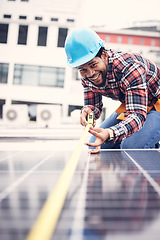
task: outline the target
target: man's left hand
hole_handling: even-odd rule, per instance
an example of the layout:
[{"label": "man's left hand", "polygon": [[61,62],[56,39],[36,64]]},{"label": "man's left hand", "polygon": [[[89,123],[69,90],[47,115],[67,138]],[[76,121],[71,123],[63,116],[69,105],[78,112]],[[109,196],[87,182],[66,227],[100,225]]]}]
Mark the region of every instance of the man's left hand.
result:
[{"label": "man's left hand", "polygon": [[108,129],[96,128],[92,128],[94,127],[90,126],[89,133],[90,133],[96,137],[96,141],[93,143],[88,143],[90,142],[84,143],[87,145],[91,147],[97,147],[102,145],[110,136]]}]

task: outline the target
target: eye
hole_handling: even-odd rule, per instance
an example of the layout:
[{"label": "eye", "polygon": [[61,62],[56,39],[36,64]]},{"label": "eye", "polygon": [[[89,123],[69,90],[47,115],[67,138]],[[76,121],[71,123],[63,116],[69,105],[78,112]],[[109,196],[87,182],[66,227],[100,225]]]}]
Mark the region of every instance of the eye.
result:
[{"label": "eye", "polygon": [[85,69],[79,69],[80,74],[81,73],[83,73],[87,70]]},{"label": "eye", "polygon": [[91,66],[91,68],[93,68],[97,66],[97,63],[93,63]]}]

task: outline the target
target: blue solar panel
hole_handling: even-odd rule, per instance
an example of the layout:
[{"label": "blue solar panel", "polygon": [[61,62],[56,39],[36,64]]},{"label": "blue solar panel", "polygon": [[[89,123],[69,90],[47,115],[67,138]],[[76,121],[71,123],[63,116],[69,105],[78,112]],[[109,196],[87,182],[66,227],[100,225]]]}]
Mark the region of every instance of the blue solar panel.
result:
[{"label": "blue solar panel", "polygon": [[[114,240],[151,239],[158,240],[160,235],[160,154],[159,150],[131,150],[103,151],[98,154],[88,155],[87,151],[85,148],[81,154],[77,169],[72,180],[61,214],[54,233],[51,239],[58,240],[56,239],[97,240],[110,239]],[[0,240],[20,240],[24,239],[32,227],[49,195],[53,190],[60,176],[73,151],[67,150],[41,151],[0,151]]]}]

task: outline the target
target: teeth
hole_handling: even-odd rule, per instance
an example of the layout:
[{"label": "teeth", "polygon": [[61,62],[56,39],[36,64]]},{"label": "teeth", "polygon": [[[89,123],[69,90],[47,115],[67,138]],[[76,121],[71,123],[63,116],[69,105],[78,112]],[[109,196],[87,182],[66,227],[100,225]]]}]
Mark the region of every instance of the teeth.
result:
[{"label": "teeth", "polygon": [[99,77],[99,73],[98,76],[94,77],[96,78],[91,78],[91,80],[95,80]]}]

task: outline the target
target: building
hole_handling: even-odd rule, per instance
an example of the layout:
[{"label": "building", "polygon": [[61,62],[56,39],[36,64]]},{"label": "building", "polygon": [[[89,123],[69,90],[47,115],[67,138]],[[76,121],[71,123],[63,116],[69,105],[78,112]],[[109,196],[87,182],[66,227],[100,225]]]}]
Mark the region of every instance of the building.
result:
[{"label": "building", "polygon": [[62,117],[67,117],[74,108],[75,105],[81,108],[83,104],[83,101],[76,101],[83,98],[76,95],[82,92],[82,89],[79,93],[77,77],[75,79],[75,71],[67,68],[66,61],[66,57],[64,49],[64,45],[65,39],[68,33],[72,28],[80,26],[80,17],[82,22],[83,16],[81,10],[81,6],[83,5],[83,1],[79,0],[69,0],[65,1],[47,0],[43,1],[35,0],[0,0],[0,57],[0,107],[1,117],[3,117],[2,112],[4,104],[8,105],[9,109],[11,104],[26,104],[31,107],[31,106],[39,104],[51,104],[60,106],[62,115]]},{"label": "building", "polygon": [[[82,8],[85,0],[69,0],[65,1],[61,0],[47,0],[43,1],[35,0],[0,0],[0,94],[0,117],[4,120],[6,115],[9,121],[15,120],[19,110],[23,120],[27,110],[30,120],[40,119],[43,115],[43,120],[51,118],[53,111],[54,118],[59,115],[61,121],[67,121],[73,110],[80,109],[83,105],[83,89],[80,83],[80,78],[76,69],[70,69],[66,63],[66,57],[64,49],[64,44],[67,34],[74,28],[84,25],[83,13]],[[105,41],[106,47],[127,51],[134,51],[139,52],[159,64],[159,32],[140,31],[133,29],[114,31],[109,31],[105,29],[96,28],[95,30]],[[113,105],[117,106],[117,103],[104,98],[104,115],[109,114],[113,109]],[[22,111],[23,104],[26,110]]]},{"label": "building", "polygon": [[136,27],[138,28],[123,29],[115,31],[106,30],[100,29],[96,29],[97,32],[102,39],[105,40],[105,44],[106,48],[111,48],[122,51],[132,52],[136,52],[141,54],[145,57],[148,58],[153,61],[159,66],[160,66],[160,32],[156,31],[156,29],[153,29],[153,31],[148,30],[151,28],[144,28]]}]

